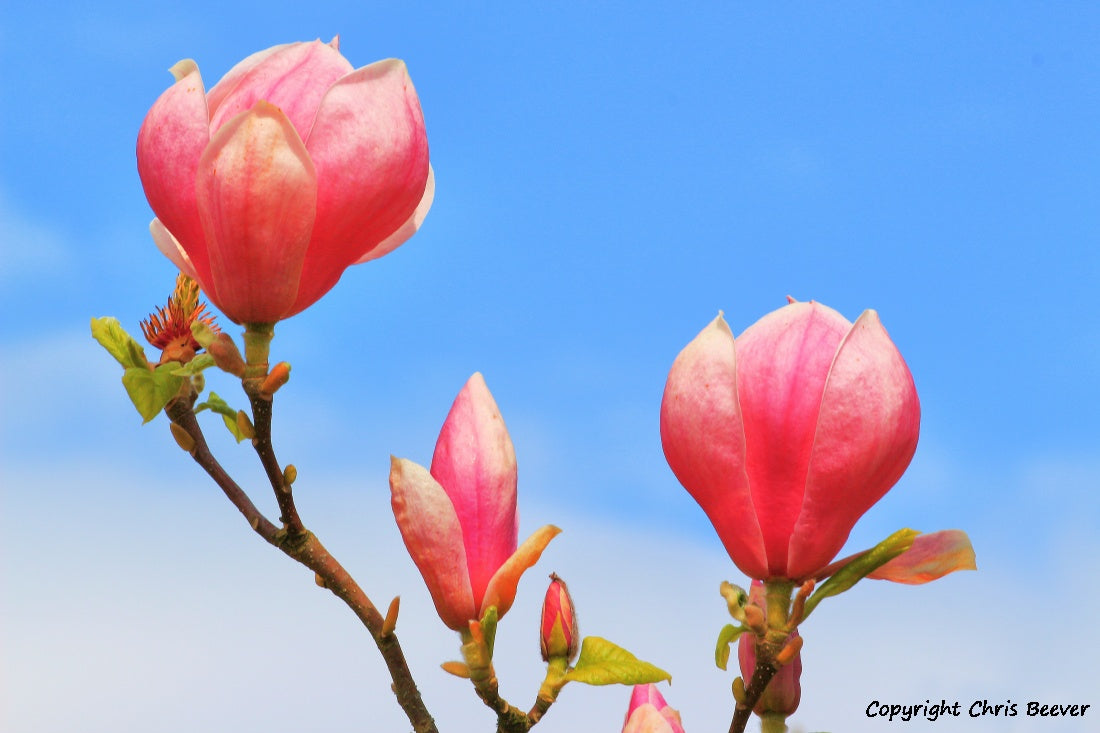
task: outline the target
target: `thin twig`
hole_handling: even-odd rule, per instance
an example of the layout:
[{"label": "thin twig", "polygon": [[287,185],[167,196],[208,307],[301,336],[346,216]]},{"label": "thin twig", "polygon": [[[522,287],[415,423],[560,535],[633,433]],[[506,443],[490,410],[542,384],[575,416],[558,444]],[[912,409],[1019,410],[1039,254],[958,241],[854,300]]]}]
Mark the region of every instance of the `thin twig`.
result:
[{"label": "thin twig", "polygon": [[[426,708],[409,669],[396,634],[391,631],[383,633],[384,619],[367,595],[344,568],[324,547],[314,534],[303,527],[296,532],[278,528],[259,511],[241,487],[230,477],[210,451],[192,408],[192,402],[176,399],[165,408],[171,420],[185,430],[194,440],[193,457],[244,516],[256,533],[290,557],[312,570],[320,581],[353,611],[370,633],[382,655],[393,681],[392,688],[400,705],[417,733],[439,733],[434,721]],[[270,410],[267,414],[267,440],[270,441]],[[292,516],[302,525],[295,510]],[[274,452],[266,451],[273,461]]]}]

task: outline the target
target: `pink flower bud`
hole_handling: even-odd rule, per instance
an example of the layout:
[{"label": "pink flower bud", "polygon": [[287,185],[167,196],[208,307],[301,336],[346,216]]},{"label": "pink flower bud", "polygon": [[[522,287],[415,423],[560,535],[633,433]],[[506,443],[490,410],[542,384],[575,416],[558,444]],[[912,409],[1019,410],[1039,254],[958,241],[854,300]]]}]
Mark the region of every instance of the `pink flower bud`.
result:
[{"label": "pink flower bud", "polygon": [[769,314],[734,339],[721,314],[679,354],[670,372],[661,408],[661,439],[669,466],[707,514],[735,564],[750,577],[804,579],[828,564],[842,547],[856,521],[899,479],[914,453],[919,430],[919,404],[910,372],[873,310],[864,312],[853,326],[835,311],[820,304],[795,302]]},{"label": "pink flower bud", "polygon": [[542,609],[540,633],[540,647],[543,660],[548,662],[552,658],[564,658],[568,663],[573,660],[579,650],[579,634],[574,605],[565,583],[555,574],[550,574],[551,581],[547,590]]},{"label": "pink flower bud", "polygon": [[243,59],[207,93],[194,61],[180,61],[172,70],[177,82],[162,94],[147,115],[137,138],[138,169],[147,198],[156,216],[150,227],[156,244],[183,272],[198,281],[208,298],[237,323],[272,323],[305,309],[329,290],[348,266],[384,255],[414,233],[430,206],[434,190],[423,118],[417,96],[403,62],[390,58],[356,70],[338,51],[335,38],[331,45],[317,41],[276,46]]},{"label": "pink flower bud", "polygon": [[670,707],[654,684],[634,686],[622,733],[684,733],[684,729],[678,712]]},{"label": "pink flower bud", "polygon": [[512,443],[496,405],[480,373],[473,374],[457,397],[439,435],[430,471],[409,460],[392,458],[390,476],[391,504],[406,547],[425,580],[441,619],[453,630],[467,629],[469,620],[478,620],[490,606],[495,606],[500,618],[511,608],[521,574],[534,564],[559,529],[549,525],[542,527],[517,548],[518,521],[516,487],[516,463]]}]

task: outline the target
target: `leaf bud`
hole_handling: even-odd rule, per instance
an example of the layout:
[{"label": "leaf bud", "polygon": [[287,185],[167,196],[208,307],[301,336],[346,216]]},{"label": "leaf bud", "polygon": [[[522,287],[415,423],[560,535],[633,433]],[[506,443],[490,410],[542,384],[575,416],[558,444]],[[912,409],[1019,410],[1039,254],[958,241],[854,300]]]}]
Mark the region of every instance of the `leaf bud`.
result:
[{"label": "leaf bud", "polygon": [[279,362],[273,367],[263,381],[260,388],[260,396],[266,399],[270,399],[276,391],[288,382],[291,369],[289,362]]},{"label": "leaf bud", "polygon": [[214,359],[216,365],[224,371],[238,377],[243,377],[245,370],[245,362],[237,346],[231,337],[223,332],[216,335],[205,347],[207,351]]}]

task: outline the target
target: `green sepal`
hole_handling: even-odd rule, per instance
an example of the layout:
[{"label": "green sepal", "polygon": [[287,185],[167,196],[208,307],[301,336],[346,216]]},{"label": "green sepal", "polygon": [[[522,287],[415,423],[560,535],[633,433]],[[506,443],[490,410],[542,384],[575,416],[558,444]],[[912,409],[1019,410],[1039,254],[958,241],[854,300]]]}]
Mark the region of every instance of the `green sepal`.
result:
[{"label": "green sepal", "polygon": [[102,346],[126,369],[135,368],[150,369],[142,346],[123,329],[117,319],[112,317],[91,318],[91,332],[94,339]]},{"label": "green sepal", "polygon": [[591,685],[624,684],[628,685],[654,683],[664,680],[671,680],[671,675],[656,666],[638,659],[628,651],[603,638],[590,636],[583,639],[579,658],[574,668],[563,677],[564,681],[576,681]]},{"label": "green sepal", "polygon": [[231,407],[219,396],[215,392],[211,391],[204,402],[195,405],[194,410],[196,414],[204,410],[208,409],[222,416],[223,422],[238,444],[247,437],[242,433],[237,423],[237,411]]},{"label": "green sepal", "polygon": [[210,355],[206,353],[195,356],[192,360],[185,364],[176,368],[172,373],[177,376],[191,376],[202,372],[202,371],[215,365],[214,358]]},{"label": "green sepal", "polygon": [[488,650],[489,658],[492,659],[494,650],[495,638],[499,618],[497,608],[495,605],[489,607],[485,612],[479,622],[481,627],[486,646]]},{"label": "green sepal", "polygon": [[727,669],[728,662],[731,652],[731,645],[739,638],[741,634],[747,631],[746,627],[727,624],[721,630],[717,640],[715,652],[715,662],[718,668],[724,671]]},{"label": "green sepal", "polygon": [[204,348],[208,348],[217,336],[217,332],[212,329],[208,324],[200,320],[196,320],[191,323],[190,328],[192,335],[197,343]]},{"label": "green sepal", "polygon": [[802,617],[803,622],[824,598],[837,595],[848,590],[867,575],[886,563],[910,549],[916,537],[921,533],[908,528],[897,531],[865,553],[857,556],[834,573],[807,599]]},{"label": "green sepal", "polygon": [[159,366],[151,371],[146,367],[130,367],[125,370],[122,381],[129,397],[143,419],[143,423],[148,423],[160,413],[172,398],[179,393],[183,378],[171,373],[179,366],[174,363]]}]

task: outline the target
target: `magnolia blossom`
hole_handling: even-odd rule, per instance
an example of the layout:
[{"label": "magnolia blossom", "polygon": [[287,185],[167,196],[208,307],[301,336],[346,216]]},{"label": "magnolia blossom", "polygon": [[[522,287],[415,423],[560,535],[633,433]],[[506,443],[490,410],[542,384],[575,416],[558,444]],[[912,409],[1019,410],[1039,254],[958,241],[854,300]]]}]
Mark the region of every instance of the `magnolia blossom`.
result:
[{"label": "magnolia blossom", "polygon": [[392,458],[390,480],[393,512],[408,551],[423,576],[441,619],[450,628],[462,631],[494,605],[501,617],[511,608],[521,574],[534,564],[559,529],[547,524],[517,547],[518,531],[516,462],[512,443],[496,404],[480,373],[473,374],[454,401],[438,439],[430,470],[406,459]]},{"label": "magnolia blossom", "polygon": [[669,706],[654,684],[634,685],[622,733],[684,733],[679,712]]},{"label": "magnolia blossom", "polygon": [[171,68],[176,82],[160,96],[145,118],[137,140],[138,171],[155,217],[150,227],[156,245],[185,273],[199,282],[207,297],[237,323],[272,323],[305,309],[333,287],[348,266],[388,254],[415,232],[430,206],[434,190],[421,106],[403,62],[391,58],[355,70],[339,52],[335,38],[329,45],[318,41],[275,46],[247,57],[207,92],[195,62],[185,59]]},{"label": "magnolia blossom", "polygon": [[841,549],[856,521],[897,482],[913,456],[919,432],[920,408],[911,373],[873,310],[865,311],[854,324],[823,304],[794,302],[765,316],[735,340],[721,314],[680,353],[670,371],[661,408],[661,435],[665,454],[672,471],[705,511],[735,564],[751,578],[807,578],[826,566]]}]

